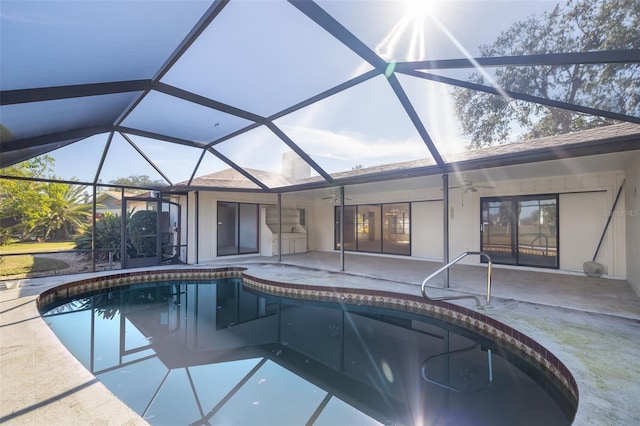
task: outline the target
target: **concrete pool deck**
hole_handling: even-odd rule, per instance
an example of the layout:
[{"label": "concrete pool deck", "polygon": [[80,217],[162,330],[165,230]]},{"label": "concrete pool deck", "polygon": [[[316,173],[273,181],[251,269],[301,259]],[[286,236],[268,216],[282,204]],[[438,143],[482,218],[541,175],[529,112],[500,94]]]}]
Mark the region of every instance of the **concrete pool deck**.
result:
[{"label": "concrete pool deck", "polygon": [[[516,329],[539,342],[552,352],[571,370],[579,387],[580,399],[574,425],[640,425],[640,406],[637,402],[640,385],[640,299],[626,281],[590,278],[585,276],[507,268],[493,268],[492,308],[484,309],[483,313]],[[65,283],[96,276],[109,275],[109,271],[6,282],[8,288],[0,291],[0,424],[51,425],[101,424],[128,425],[147,424],[144,420],[119,400],[99,382],[64,348],[39,315],[34,301],[42,291]],[[194,267],[242,266],[249,269],[252,275],[275,281],[384,290],[419,295],[421,281],[441,265],[436,263],[402,258],[345,254],[345,273],[340,272],[339,254],[335,253],[310,252],[285,256],[279,264],[276,258],[254,257],[226,258]],[[436,288],[443,282],[438,277],[426,292],[432,296],[447,294],[476,294],[482,300],[486,290],[486,267],[457,265],[451,269],[450,290]],[[471,299],[451,301],[469,308],[475,305]],[[173,265],[165,268],[176,269],[181,267]]]}]

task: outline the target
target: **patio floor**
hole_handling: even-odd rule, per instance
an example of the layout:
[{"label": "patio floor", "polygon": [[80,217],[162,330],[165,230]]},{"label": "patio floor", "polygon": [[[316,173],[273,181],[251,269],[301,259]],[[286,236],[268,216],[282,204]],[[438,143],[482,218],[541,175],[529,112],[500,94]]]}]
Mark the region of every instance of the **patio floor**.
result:
[{"label": "patio floor", "polygon": [[[580,401],[574,425],[640,425],[640,408],[637,403],[637,395],[640,390],[640,370],[634,367],[640,358],[640,298],[625,281],[553,272],[494,267],[491,308],[485,309],[483,313],[511,326],[541,343],[567,365],[576,379],[580,393]],[[67,352],[39,315],[35,305],[36,296],[47,288],[68,282],[108,273],[94,273],[22,280],[16,287],[0,291],[0,424],[119,424],[146,424],[144,420],[117,399]],[[345,271],[341,274],[339,253],[311,252],[284,256],[281,260],[256,256],[218,259],[198,267],[237,265],[249,268],[253,274],[268,279],[286,282],[389,290],[401,293],[419,294],[422,280],[441,266],[436,263],[410,259],[353,254],[345,254]],[[441,289],[442,277],[437,277],[427,291],[430,296],[449,294],[477,294],[482,301],[486,292],[486,266],[456,265],[450,271],[450,290]],[[476,305],[471,299],[452,301],[468,307]]]}]

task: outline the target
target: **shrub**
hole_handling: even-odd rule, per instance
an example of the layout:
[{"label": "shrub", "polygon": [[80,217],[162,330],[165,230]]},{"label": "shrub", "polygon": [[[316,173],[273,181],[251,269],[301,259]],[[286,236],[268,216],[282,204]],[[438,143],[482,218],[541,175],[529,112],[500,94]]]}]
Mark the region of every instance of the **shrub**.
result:
[{"label": "shrub", "polygon": [[[95,241],[96,255],[96,260],[108,260],[110,250],[114,252],[113,257],[113,261],[120,261],[121,231],[121,218],[111,213],[107,213],[103,216],[96,219],[96,237]],[[92,230],[94,228],[90,225],[84,229],[82,233],[75,239],[75,248],[78,250],[91,250]],[[91,255],[89,251],[87,256]]]}]

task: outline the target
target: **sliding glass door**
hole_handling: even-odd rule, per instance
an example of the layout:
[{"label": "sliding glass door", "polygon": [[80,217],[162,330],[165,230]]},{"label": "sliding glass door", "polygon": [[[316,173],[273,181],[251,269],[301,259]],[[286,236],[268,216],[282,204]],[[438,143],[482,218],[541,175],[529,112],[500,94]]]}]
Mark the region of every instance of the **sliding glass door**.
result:
[{"label": "sliding glass door", "polygon": [[258,247],[259,212],[257,204],[225,202],[218,202],[217,207],[217,256],[239,254],[258,253]]},{"label": "sliding glass door", "polygon": [[[344,206],[344,250],[349,251],[409,255],[411,254],[410,226],[410,203],[396,203],[392,204],[373,204],[350,206]],[[340,249],[340,208],[338,205],[335,209],[335,249]]]},{"label": "sliding glass door", "polygon": [[558,199],[557,195],[536,195],[534,196],[495,197],[481,199],[481,250],[489,254],[494,263],[555,268],[559,267],[558,252]]}]

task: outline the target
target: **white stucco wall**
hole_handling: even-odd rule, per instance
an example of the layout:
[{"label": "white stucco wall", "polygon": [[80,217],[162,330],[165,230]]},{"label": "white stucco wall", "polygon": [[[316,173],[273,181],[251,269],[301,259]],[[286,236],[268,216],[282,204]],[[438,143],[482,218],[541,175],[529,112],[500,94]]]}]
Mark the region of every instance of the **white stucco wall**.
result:
[{"label": "white stucco wall", "polygon": [[640,152],[630,156],[625,171],[626,180],[625,187],[626,204],[623,211],[623,215],[626,225],[626,247],[627,263],[628,267],[627,272],[627,280],[638,295],[640,295]]},{"label": "white stucco wall", "polygon": [[[581,273],[583,263],[592,259],[618,189],[626,173],[629,182],[619,201],[596,260],[605,266],[605,272],[609,277],[628,278],[638,292],[640,277],[638,267],[640,219],[630,214],[619,214],[620,211],[638,211],[640,201],[633,187],[639,187],[640,167],[637,154],[625,170],[603,173],[575,173],[564,176],[520,180],[486,181],[495,189],[481,189],[474,193],[461,194],[460,189],[451,189],[449,196],[450,250],[449,257],[452,258],[465,251],[476,251],[480,249],[480,197],[547,194],[559,194],[560,228],[560,270]],[[442,193],[439,187],[403,189],[403,182],[399,180],[395,191],[359,194],[346,188],[347,204],[412,202],[412,256],[420,259],[442,260]],[[200,263],[216,258],[216,201],[243,202],[270,205],[277,205],[277,195],[271,194],[201,192],[200,199],[198,259]],[[282,194],[283,208],[307,208],[307,244],[309,250],[334,251],[334,205],[324,199]],[[189,195],[189,263],[195,263],[194,233],[195,219],[194,194]],[[469,256],[462,262],[476,265],[481,259]],[[631,265],[629,278],[627,276],[627,262]]]},{"label": "white stucco wall", "polygon": [[[583,263],[592,259],[619,186],[624,176],[624,171],[593,174],[586,173],[555,177],[523,180],[494,181],[489,184],[496,189],[481,189],[474,193],[461,194],[460,189],[451,189],[449,197],[450,259],[465,251],[476,251],[480,249],[480,197],[546,194],[559,194],[560,228],[560,270],[579,273],[583,273]],[[415,190],[402,190],[361,195],[350,195],[347,187],[348,204],[412,202],[412,257],[442,260],[442,196],[439,188]],[[605,273],[611,277],[626,278],[627,252],[625,222],[633,219],[614,214],[596,260],[605,266]],[[332,252],[334,243],[333,228],[333,205],[325,200],[314,200],[315,220],[311,223],[310,234],[315,239],[311,249]],[[477,257],[464,258],[463,263],[476,264],[481,260]],[[624,193],[618,202],[617,210],[626,209]],[[402,183],[398,180],[398,187],[402,189]]]},{"label": "white stucco wall", "polygon": [[[213,192],[199,191],[199,215],[196,215],[195,204],[195,193],[189,193],[188,214],[183,212],[184,217],[188,215],[189,225],[189,263],[196,263],[195,238],[196,217],[199,216],[197,227],[199,231],[197,261],[203,263],[216,259],[217,255],[217,201],[230,202],[249,203],[261,205],[277,205],[277,194],[240,193],[224,192]],[[308,231],[314,222],[314,210],[310,199],[296,196],[292,194],[283,194],[281,198],[283,208],[307,208],[307,213]],[[313,244],[313,236],[308,235],[309,240],[308,244]]]}]

